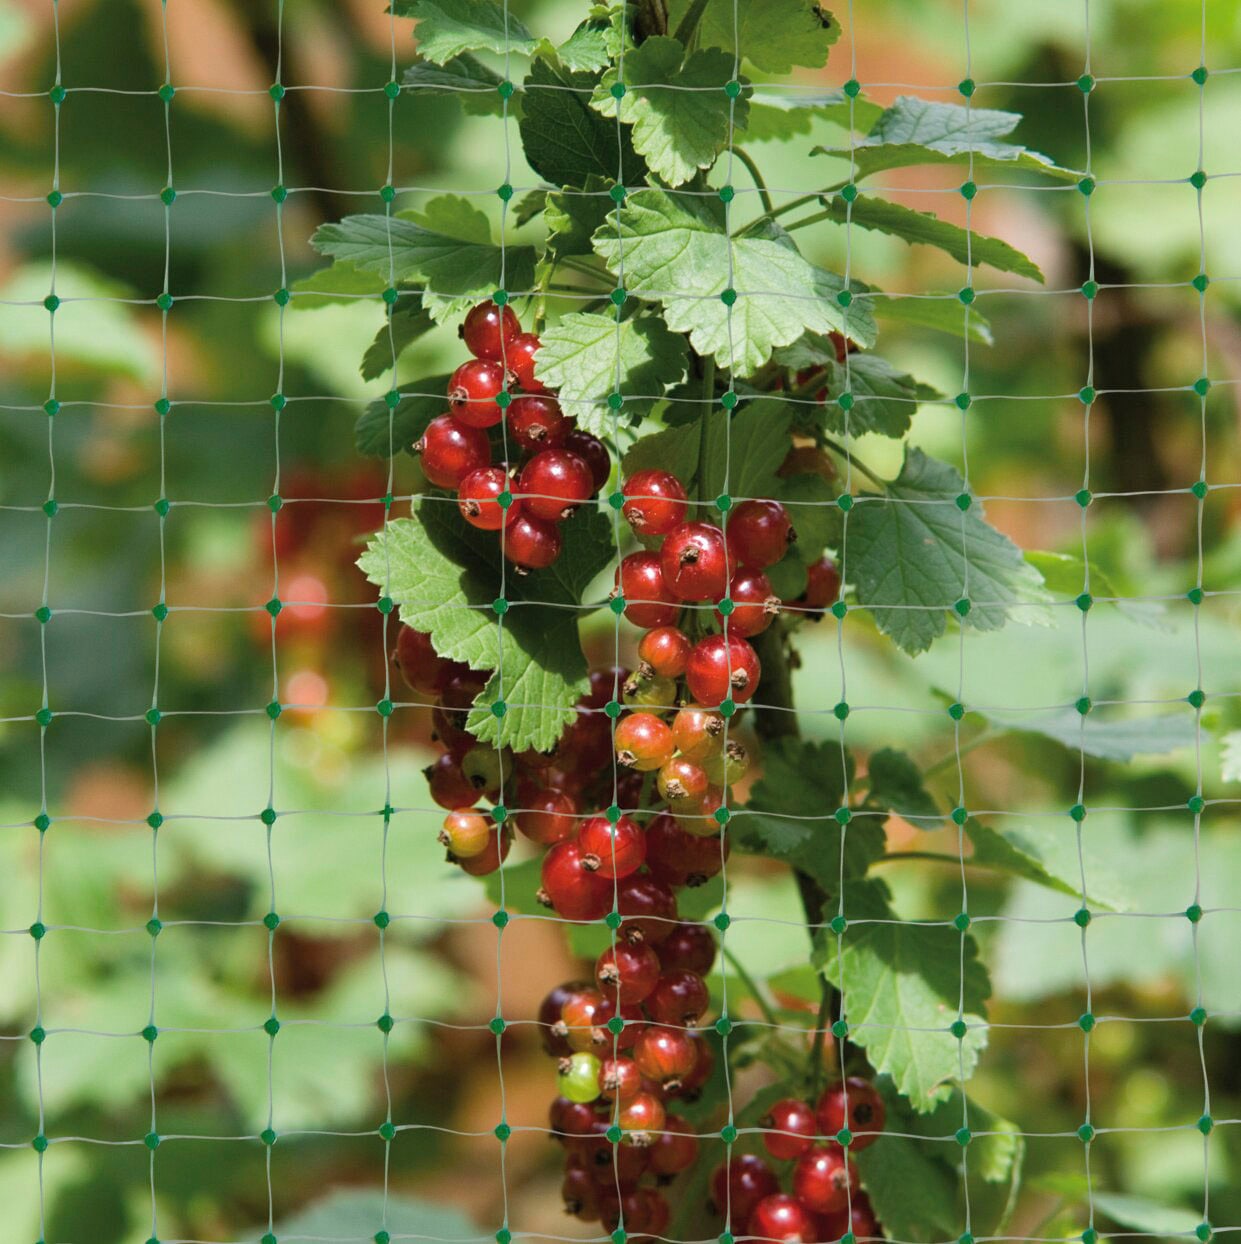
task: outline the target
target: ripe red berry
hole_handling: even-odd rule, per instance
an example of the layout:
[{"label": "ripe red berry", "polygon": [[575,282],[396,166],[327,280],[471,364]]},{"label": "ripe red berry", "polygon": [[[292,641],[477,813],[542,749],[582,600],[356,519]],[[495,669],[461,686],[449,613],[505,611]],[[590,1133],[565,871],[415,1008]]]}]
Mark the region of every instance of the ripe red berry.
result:
[{"label": "ripe red berry", "polygon": [[686,671],[686,680],[691,695],[695,700],[708,704],[718,704],[727,699],[739,704],[749,701],[757,688],[761,674],[759,659],[752,646],[741,636],[710,635],[700,640],[691,652]]},{"label": "ripe red berry", "polygon": [[598,1117],[594,1106],[588,1103],[573,1102],[564,1097],[558,1097],[553,1100],[549,1109],[549,1118],[550,1130],[557,1139],[578,1138],[592,1135]]},{"label": "ripe red berry", "polygon": [[606,1190],[605,1195],[614,1194],[618,1188],[624,1193],[637,1187],[639,1181],[649,1168],[649,1153],[647,1148],[632,1144],[624,1144],[595,1154],[592,1171],[598,1188]]},{"label": "ripe red berry", "polygon": [[466,426],[484,429],[497,425],[503,417],[503,411],[495,399],[503,391],[505,384],[505,369],[501,363],[475,357],[460,365],[449,379],[448,398],[454,418]]},{"label": "ripe red berry", "polygon": [[506,347],[503,361],[525,392],[531,394],[540,394],[547,391],[535,376],[536,356],[541,344],[539,338],[534,333],[518,333]]},{"label": "ripe red berry", "polygon": [[644,634],[638,646],[638,657],[656,676],[675,679],[684,673],[692,645],[687,635],[674,625],[654,628]]},{"label": "ripe red berry", "polygon": [[605,816],[590,817],[582,826],[578,841],[580,848],[586,853],[583,860],[585,867],[610,880],[626,878],[641,866],[645,856],[645,835],[641,827],[627,816],[621,815],[614,824]]},{"label": "ripe red berry", "polygon": [[611,459],[606,446],[595,436],[576,428],[571,428],[564,437],[563,447],[581,457],[591,469],[595,493],[607,483],[611,473]]},{"label": "ripe red berry", "polygon": [[845,1128],[852,1133],[851,1150],[860,1152],[878,1140],[886,1121],[886,1109],[882,1098],[872,1082],[860,1077],[850,1077],[842,1083],[829,1087],[821,1096],[816,1106],[816,1111],[820,1132],[832,1137]]},{"label": "ripe red berry", "polygon": [[644,1147],[652,1143],[656,1133],[664,1129],[666,1121],[665,1106],[654,1093],[643,1090],[617,1112],[616,1120],[631,1144]]},{"label": "ripe red berry", "polygon": [[636,532],[647,537],[665,535],[684,521],[688,508],[688,496],[682,483],[670,472],[659,470],[643,470],[629,477],[622,486],[622,493],[626,499],[621,512]]},{"label": "ripe red berry", "polygon": [[441,692],[440,702],[432,712],[431,719],[435,736],[445,748],[461,758],[478,742],[464,727],[476,697],[484,685],[480,674],[467,668],[452,675]]},{"label": "ripe red berry", "polygon": [[841,581],[837,565],[831,557],[824,556],[807,567],[807,585],[801,596],[792,601],[792,607],[812,614],[821,613],[839,598]]},{"label": "ripe red berry", "polygon": [[601,1062],[598,1080],[601,1095],[605,1100],[622,1104],[627,1104],[642,1090],[643,1074],[634,1058],[622,1055],[604,1057]]},{"label": "ripe red berry", "polygon": [[704,977],[713,966],[716,955],[716,942],[713,935],[705,925],[690,923],[678,923],[658,946],[657,951],[664,972],[687,970]]},{"label": "ripe red berry", "polygon": [[468,350],[478,359],[500,360],[505,350],[520,332],[520,323],[517,316],[509,305],[499,306],[489,300],[473,307],[467,314],[459,332]]},{"label": "ripe red berry", "polygon": [[[508,854],[512,844],[513,834],[510,826],[506,824],[499,826],[491,825],[487,842],[481,852],[470,857],[455,860],[463,870],[473,876],[486,876],[498,870]],[[459,816],[468,814],[457,813],[452,815]]]},{"label": "ripe red berry", "polygon": [[452,811],[444,820],[438,839],[444,845],[453,861],[458,862],[481,855],[489,846],[494,823],[490,816],[480,812],[468,811]]},{"label": "ripe red berry", "polygon": [[642,1075],[672,1091],[679,1087],[686,1076],[692,1073],[698,1058],[698,1047],[687,1033],[676,1029],[647,1027],[634,1046],[634,1060]]},{"label": "ripe red berry", "polygon": [[749,1217],[746,1233],[759,1241],[775,1241],[784,1244],[812,1244],[820,1238],[814,1215],[794,1197],[786,1194],[776,1193],[766,1197],[755,1206]]},{"label": "ripe red berry", "polygon": [[562,543],[558,527],[523,511],[503,531],[502,541],[505,556],[517,566],[520,572],[544,568],[552,564],[560,554]]},{"label": "ripe red berry", "polygon": [[646,1026],[641,1005],[628,1003],[617,1006],[614,995],[604,997],[602,1005],[599,1009],[597,1023],[604,1026],[614,1017],[619,1016],[625,1023],[619,1035],[614,1035],[611,1030],[605,1027],[601,1028],[603,1041],[606,1049],[631,1050]]},{"label": "ripe red berry", "polygon": [[[881,1230],[876,1220],[871,1203],[865,1193],[859,1192],[852,1197],[851,1208],[846,1230],[852,1231],[859,1244],[882,1238]],[[843,1229],[839,1235],[845,1234]]]},{"label": "ripe red berry", "polygon": [[724,596],[729,577],[729,558],[723,533],[719,528],[703,522],[690,522],[678,526],[666,536],[659,555],[659,563],[667,589],[676,599],[693,602],[719,599]]},{"label": "ripe red berry", "polygon": [[766,575],[757,570],[742,568],[734,574],[728,589],[728,596],[734,605],[727,618],[718,610],[714,611],[717,621],[731,634],[749,638],[765,631],[780,611],[781,602],[774,592]]},{"label": "ripe red berry", "polygon": [[657,787],[659,793],[672,807],[674,812],[679,812],[683,809],[696,808],[706,793],[710,784],[705,770],[693,762],[677,756],[665,763],[658,772]]},{"label": "ripe red berry", "polygon": [[745,1224],[755,1208],[764,1198],[777,1192],[779,1185],[775,1173],[763,1159],[754,1154],[736,1154],[727,1161],[717,1166],[711,1176],[711,1201],[720,1214],[726,1214],[735,1225]]},{"label": "ripe red berry", "polygon": [[695,972],[677,969],[659,976],[643,1003],[654,1023],[687,1028],[696,1027],[709,1007],[709,992],[704,979]]},{"label": "ripe red berry", "polygon": [[572,837],[577,824],[576,818],[579,808],[577,800],[570,793],[560,790],[546,789],[535,793],[525,800],[519,794],[523,807],[514,817],[517,828],[525,837],[541,845],[550,846]]},{"label": "ripe red berry", "polygon": [[579,980],[560,984],[549,991],[540,1004],[538,1012],[538,1022],[544,1047],[547,1053],[557,1058],[565,1056],[573,1052],[567,1041],[563,1028],[560,1024],[564,1007],[568,1001],[585,991],[594,992],[593,985]]},{"label": "ripe red berry", "polygon": [[459,422],[451,414],[443,414],[430,421],[422,437],[414,447],[420,456],[423,472],[431,483],[444,489],[456,489],[468,473],[490,464],[490,444],[482,428],[471,427]]},{"label": "ripe red berry", "polygon": [[693,1125],[679,1115],[667,1114],[663,1131],[657,1135],[649,1150],[649,1167],[657,1176],[673,1176],[692,1167],[698,1158],[700,1145]]},{"label": "ripe red berry", "polygon": [[599,1196],[592,1172],[586,1167],[579,1165],[567,1165],[564,1172],[561,1188],[561,1193],[566,1213],[584,1221],[590,1221],[597,1217]]},{"label": "ripe red berry", "polygon": [[478,801],[478,792],[462,771],[459,760],[449,752],[439,756],[434,763],[424,770],[432,798],[441,807],[451,811],[472,807]]},{"label": "ripe red berry", "polygon": [[427,696],[439,696],[452,677],[467,668],[459,663],[444,659],[435,652],[430,635],[408,626],[401,626],[393,659],[403,678],[412,690]]},{"label": "ripe red berry", "polygon": [[788,1160],[798,1158],[809,1150],[818,1131],[815,1112],[807,1102],[792,1098],[786,1098],[774,1104],[759,1124],[764,1130],[762,1138],[764,1146],[771,1156],[779,1160]]},{"label": "ripe red berry", "polygon": [[677,748],[683,757],[701,764],[718,754],[724,746],[726,721],[718,712],[695,705],[690,705],[678,711],[673,721],[672,729]]},{"label": "ripe red berry", "polygon": [[592,495],[593,485],[590,469],[583,460],[567,450],[553,448],[540,451],[528,461],[519,474],[517,482],[525,511],[545,521],[558,522],[569,517],[578,506]]},{"label": "ripe red berry", "polygon": [[554,1026],[556,1035],[562,1038],[573,1052],[592,1052],[610,1040],[609,1034],[602,1026],[609,1016],[604,1013],[605,1000],[602,994],[591,985],[573,994],[563,1005],[559,1022]]},{"label": "ripe red berry", "polygon": [[835,1214],[848,1210],[850,1194],[856,1191],[856,1176],[848,1155],[837,1146],[814,1146],[799,1157],[793,1172],[792,1192],[808,1208],[817,1214]]},{"label": "ripe red berry", "polygon": [[662,814],[652,820],[647,829],[647,866],[659,879],[673,885],[699,885],[720,872],[730,850],[730,839],[717,828],[713,836],[699,836],[689,833],[670,815]]},{"label": "ripe red berry", "polygon": [[617,590],[627,603],[623,615],[638,627],[649,628],[672,625],[677,619],[680,608],[665,582],[661,568],[661,559],[659,553],[643,551],[629,554],[621,560],[616,573]]},{"label": "ripe red berry", "polygon": [[672,757],[675,745],[671,728],[655,714],[644,712],[635,712],[627,715],[617,724],[614,739],[618,763],[641,772],[658,769]]},{"label": "ripe red berry", "polygon": [[507,435],[522,449],[532,452],[556,446],[564,440],[569,424],[555,399],[549,395],[527,394],[514,397],[507,409],[506,424]]},{"label": "ripe red berry", "polygon": [[781,503],[771,500],[746,500],[738,504],[730,513],[727,528],[727,541],[735,563],[750,568],[763,569],[781,560],[796,537],[787,512]]},{"label": "ripe red berry", "polygon": [[520,511],[520,502],[512,498],[506,510],[496,499],[510,490],[509,479],[504,467],[488,466],[471,472],[462,479],[458,493],[458,508],[468,523],[481,530],[497,531],[507,523],[514,521]]},{"label": "ripe red berry", "polygon": [[585,853],[575,841],[565,841],[556,844],[544,857],[541,870],[541,898],[564,919],[588,921],[601,919],[610,910],[612,903],[612,883],[585,865]]},{"label": "ripe red berry", "polygon": [[652,877],[635,873],[623,879],[617,887],[616,899],[618,912],[623,918],[617,934],[621,940],[632,944],[645,943],[656,946],[662,945],[674,929],[677,915],[676,898],[670,889]]},{"label": "ripe red berry", "polygon": [[595,978],[603,997],[615,1000],[621,1006],[643,1002],[652,991],[659,980],[660,964],[654,950],[646,945],[619,944],[604,951],[596,961]]}]

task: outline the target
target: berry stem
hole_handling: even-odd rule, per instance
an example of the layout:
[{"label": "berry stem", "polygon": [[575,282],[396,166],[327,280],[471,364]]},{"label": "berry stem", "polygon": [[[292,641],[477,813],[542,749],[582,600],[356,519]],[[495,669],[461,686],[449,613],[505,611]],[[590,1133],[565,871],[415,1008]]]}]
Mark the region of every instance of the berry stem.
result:
[{"label": "berry stem", "polygon": [[765,1021],[774,1028],[779,1028],[779,1021],[762,988],[755,980],[730,948],[724,941],[721,945],[721,952],[758,1006]]}]

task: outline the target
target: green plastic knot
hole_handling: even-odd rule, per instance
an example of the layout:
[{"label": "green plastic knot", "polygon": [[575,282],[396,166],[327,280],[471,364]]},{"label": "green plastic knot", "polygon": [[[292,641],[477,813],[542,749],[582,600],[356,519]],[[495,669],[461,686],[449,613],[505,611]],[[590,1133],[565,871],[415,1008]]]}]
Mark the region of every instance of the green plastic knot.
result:
[{"label": "green plastic knot", "polygon": [[263,1025],[264,1032],[269,1036],[274,1037],[279,1033],[281,1026],[280,1022],[277,1017],[273,1015],[266,1020]]},{"label": "green plastic knot", "polygon": [[495,1016],[489,1023],[488,1027],[493,1035],[501,1035],[505,1030],[507,1025],[504,1019],[499,1016]]},{"label": "green plastic knot", "polygon": [[737,1129],[733,1124],[730,1123],[723,1126],[720,1131],[720,1137],[726,1145],[735,1143],[738,1134]]},{"label": "green plastic knot", "polygon": [[262,924],[270,931],[274,931],[279,926],[281,919],[277,912],[271,910],[263,918]]},{"label": "green plastic knot", "polygon": [[1088,1123],[1083,1123],[1077,1130],[1077,1134],[1080,1140],[1084,1143],[1089,1143],[1094,1139],[1095,1133],[1095,1129]]},{"label": "green plastic knot", "polygon": [[713,924],[719,931],[724,932],[730,927],[732,921],[730,916],[725,912],[720,912],[714,917]]},{"label": "green plastic knot", "polygon": [[845,916],[838,914],[831,921],[829,926],[834,934],[841,935],[846,931],[848,924]]},{"label": "green plastic knot", "polygon": [[1078,910],[1074,915],[1073,919],[1077,926],[1084,929],[1089,925],[1092,919],[1092,914],[1087,908],[1083,907]]}]

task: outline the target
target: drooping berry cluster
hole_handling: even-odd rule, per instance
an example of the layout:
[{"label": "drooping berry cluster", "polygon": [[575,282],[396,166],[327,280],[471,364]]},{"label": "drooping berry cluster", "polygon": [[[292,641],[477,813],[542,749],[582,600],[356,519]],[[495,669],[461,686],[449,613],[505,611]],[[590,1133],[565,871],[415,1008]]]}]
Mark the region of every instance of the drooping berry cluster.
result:
[{"label": "drooping berry cluster", "polygon": [[[456,493],[461,514],[473,527],[500,533],[504,553],[520,573],[552,565],[562,550],[559,526],[607,482],[611,460],[602,442],[577,428],[533,372],[540,344],[537,335],[523,332],[512,307],[489,302],[476,305],[466,316],[460,334],[473,357],[460,365],[449,380],[449,411],[432,419],[416,447],[429,482]],[[502,461],[493,464],[494,449],[499,449]],[[509,463],[510,456],[522,459],[515,467]]]}]

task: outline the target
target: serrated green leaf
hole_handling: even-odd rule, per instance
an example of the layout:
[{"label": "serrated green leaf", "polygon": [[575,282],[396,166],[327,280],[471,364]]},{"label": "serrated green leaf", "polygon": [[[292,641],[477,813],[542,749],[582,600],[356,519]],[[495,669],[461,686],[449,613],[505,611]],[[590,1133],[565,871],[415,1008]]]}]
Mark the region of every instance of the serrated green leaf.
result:
[{"label": "serrated green leaf", "polygon": [[[739,55],[766,73],[787,75],[795,66],[816,69],[826,64],[831,46],[840,38],[840,23],[814,0],[736,0],[709,0],[699,26],[698,38],[701,45],[722,49],[731,56]],[[684,3],[671,6],[669,29],[674,29]]]},{"label": "serrated green leaf", "polygon": [[[830,430],[855,436],[870,433],[899,438],[907,434],[920,401],[939,399],[941,394],[893,366],[888,360],[871,353],[849,354],[846,364],[837,363],[834,358],[827,362],[827,389],[830,402],[821,408],[824,425]],[[853,405],[846,414],[835,401],[846,391],[853,395]]]},{"label": "serrated green leaf", "polygon": [[381,296],[387,282],[374,272],[366,271],[350,263],[337,261],[331,265],[296,281],[289,287],[293,295],[289,307],[300,311],[356,302],[360,299],[372,300]]},{"label": "serrated green leaf", "polygon": [[374,341],[364,354],[360,369],[363,379],[372,380],[391,374],[402,351],[434,326],[432,318],[423,306],[420,293],[411,293],[402,298],[389,314],[388,322],[379,330]]},{"label": "serrated green leaf", "polygon": [[845,883],[844,914],[850,922],[838,954],[836,935],[819,937],[813,959],[828,981],[841,991],[851,1039],[865,1050],[874,1070],[891,1077],[897,1089],[918,1112],[927,1113],[951,1093],[953,1079],[971,1074],[985,1043],[984,1030],[973,1027],[960,1043],[947,1029],[957,1018],[962,996],[966,1023],[978,1024],[991,987],[972,938],[946,925],[925,925],[900,920],[889,905],[887,887],[875,880],[855,880]]},{"label": "serrated green leaf", "polygon": [[[1024,556],[1042,575],[1050,592],[1072,599],[1086,589],[1087,563],[1078,555],[1026,549]],[[1134,622],[1158,630],[1169,630],[1166,619],[1167,611],[1164,602],[1126,599],[1103,570],[1092,560],[1089,564],[1089,589],[1096,598],[1112,598],[1104,603],[1112,604]]]},{"label": "serrated green leaf", "polygon": [[513,208],[514,225],[521,227],[533,220],[546,210],[548,198],[548,192],[544,190],[533,190],[528,192],[518,200]]},{"label": "serrated green leaf", "polygon": [[634,147],[652,171],[671,187],[681,185],[702,169],[710,168],[727,142],[733,125],[743,129],[749,106],[744,94],[731,101],[723,86],[734,77],[733,56],[715,48],[703,48],[685,57],[685,50],[675,38],[654,35],[626,54],[624,61],[625,95],[617,101],[609,90],[620,77],[616,69],[606,72],[591,98],[592,107],[610,120],[618,116],[623,124],[631,125]]},{"label": "serrated green leaf", "polygon": [[[792,343],[804,332],[841,331],[864,345],[874,344],[874,320],[858,298],[846,309],[835,300],[843,285],[841,279],[810,264],[797,251],[788,236],[774,226],[730,239],[724,231],[724,206],[720,201],[650,189],[630,195],[615,222],[609,221],[594,237],[594,249],[614,273],[624,272],[626,284],[636,296],[660,303],[669,329],[688,333],[694,349],[739,376],[749,376],[766,362],[776,347]],[[730,283],[738,295],[731,308],[719,298]]]},{"label": "serrated green leaf", "polygon": [[390,411],[385,401],[370,402],[355,424],[354,437],[358,452],[368,456],[385,457],[410,448],[422,435],[431,420],[445,411],[449,375],[443,374],[419,379],[420,393],[401,398],[396,407]]},{"label": "serrated green leaf", "polygon": [[595,71],[603,69],[609,62],[614,54],[612,48],[616,41],[610,23],[592,21],[583,23],[557,49],[558,59],[569,69],[577,71]]},{"label": "serrated green leaf", "polygon": [[661,396],[667,384],[680,380],[686,367],[685,339],[669,332],[657,316],[641,314],[617,321],[617,316],[573,311],[543,331],[536,361],[536,376],[544,384],[558,391],[558,400],[582,428],[597,435],[609,432],[616,417],[606,404],[606,397],[616,390],[627,396],[626,405],[634,409],[648,407],[651,400]]},{"label": "serrated green leaf", "polygon": [[974,305],[964,307],[954,293],[928,296],[877,295],[868,300],[875,318],[894,323],[934,330],[989,346],[994,343],[989,321],[979,313]]},{"label": "serrated green leaf", "polygon": [[977,266],[986,264],[1001,271],[1011,272],[1042,282],[1044,274],[1031,259],[1003,240],[963,229],[928,212],[923,212],[868,194],[860,195],[850,204],[837,194],[831,197],[827,207],[837,222],[898,237],[910,244],[931,245],[947,253],[959,262]]},{"label": "serrated green leaf", "polygon": [[397,15],[416,18],[415,36],[418,52],[426,59],[442,65],[463,53],[484,50],[499,54],[510,52],[525,55],[533,54],[540,44],[521,22],[508,11],[509,6],[493,0],[395,0],[393,8]]},{"label": "serrated green leaf", "polygon": [[615,211],[615,205],[607,194],[608,183],[602,177],[592,175],[587,178],[580,191],[552,191],[546,193],[545,216],[548,251],[553,258],[580,255],[593,256],[592,236]]},{"label": "serrated green leaf", "polygon": [[[994,868],[1080,900],[1082,894],[1081,869],[1074,844],[1062,844],[1059,851],[1054,850],[1056,842],[1048,842],[1033,829],[989,827],[970,817],[965,823],[965,831],[974,846],[969,862],[981,866]],[[1093,906],[1114,909],[1116,904],[1091,890],[1086,897]]]},{"label": "serrated green leaf", "polygon": [[[964,512],[955,503],[966,487],[956,469],[911,447],[898,478],[887,486],[885,497],[863,492],[851,513],[847,527],[848,553],[847,577],[855,584],[859,604],[872,610],[878,627],[911,655],[925,650],[945,631],[954,604],[967,591],[974,605],[962,621],[985,631],[1001,628],[1008,619],[1010,605],[1038,606],[1048,599],[1040,577],[1009,539],[987,523],[976,498]],[[1029,607],[1013,610],[1015,621],[1042,621],[1041,612]]]},{"label": "serrated green leaf", "polygon": [[452,238],[481,245],[492,245],[492,233],[489,219],[473,200],[460,195],[444,194],[428,200],[421,208],[398,212],[396,218],[410,220],[428,231]]},{"label": "serrated green leaf", "polygon": [[872,802],[898,816],[916,822],[923,828],[936,828],[935,823],[942,815],[938,802],[925,788],[922,774],[915,762],[905,753],[889,747],[871,753],[867,763],[867,779],[869,786],[868,806]]},{"label": "serrated green leaf", "polygon": [[[466,53],[448,60],[441,65],[429,60],[423,60],[409,67],[404,74],[403,85],[414,88],[416,96],[450,96],[459,100],[465,112],[472,115],[502,115],[505,111],[505,102],[496,90],[502,81],[501,77],[475,57]],[[507,114],[511,116],[520,115],[520,97],[515,95],[508,100]]]},{"label": "serrated green leaf", "polygon": [[831,122],[844,128],[864,132],[870,129],[883,113],[883,108],[859,95],[851,100],[841,89],[819,93],[792,93],[758,87],[750,95],[750,107],[745,127],[747,142],[784,141],[810,133],[816,120]]}]

